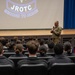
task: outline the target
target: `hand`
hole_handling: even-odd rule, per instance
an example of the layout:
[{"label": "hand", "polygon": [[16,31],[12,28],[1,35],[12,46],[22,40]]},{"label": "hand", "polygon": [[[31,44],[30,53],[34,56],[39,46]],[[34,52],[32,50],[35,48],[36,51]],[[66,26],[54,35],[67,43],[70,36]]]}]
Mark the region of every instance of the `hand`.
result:
[{"label": "hand", "polygon": [[51,34],[52,33],[55,31],[51,30]]}]

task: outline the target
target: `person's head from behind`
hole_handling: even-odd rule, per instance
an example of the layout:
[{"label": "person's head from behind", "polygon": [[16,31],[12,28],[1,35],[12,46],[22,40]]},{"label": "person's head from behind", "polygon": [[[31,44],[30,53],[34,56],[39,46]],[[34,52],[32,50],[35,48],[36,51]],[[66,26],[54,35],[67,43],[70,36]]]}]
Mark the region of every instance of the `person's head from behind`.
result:
[{"label": "person's head from behind", "polygon": [[23,54],[21,53],[25,50],[24,49],[22,44],[16,44],[15,47],[15,52],[18,56],[18,54]]},{"label": "person's head from behind", "polygon": [[0,41],[4,47],[5,46],[6,46],[7,41],[6,38],[2,37],[1,36]]},{"label": "person's head from behind", "polygon": [[54,44],[51,40],[48,44],[49,49],[53,49],[54,48]]},{"label": "person's head from behind", "polygon": [[29,41],[26,43],[26,45],[30,56],[31,55],[36,55],[36,53],[38,50],[38,46],[39,46],[38,42],[37,42],[33,40]]},{"label": "person's head from behind", "polygon": [[2,43],[0,43],[0,56],[2,56],[4,52]]},{"label": "person's head from behind", "polygon": [[59,43],[57,43],[54,47],[54,51],[56,55],[61,55],[63,52],[63,45]]},{"label": "person's head from behind", "polygon": [[42,46],[39,48],[39,52],[41,56],[44,56],[46,54],[47,50],[48,49],[44,46]]},{"label": "person's head from behind", "polygon": [[8,50],[10,51],[14,51],[15,43],[13,42],[11,42],[7,44]]},{"label": "person's head from behind", "polygon": [[23,42],[21,40],[17,40],[16,43],[17,44],[21,44]]},{"label": "person's head from behind", "polygon": [[64,49],[67,53],[71,53],[72,52],[71,48],[72,50],[72,46],[71,43],[67,41],[67,42],[64,43]]},{"label": "person's head from behind", "polygon": [[44,45],[45,44],[45,40],[44,39],[40,39],[40,43],[39,41],[40,45]]}]

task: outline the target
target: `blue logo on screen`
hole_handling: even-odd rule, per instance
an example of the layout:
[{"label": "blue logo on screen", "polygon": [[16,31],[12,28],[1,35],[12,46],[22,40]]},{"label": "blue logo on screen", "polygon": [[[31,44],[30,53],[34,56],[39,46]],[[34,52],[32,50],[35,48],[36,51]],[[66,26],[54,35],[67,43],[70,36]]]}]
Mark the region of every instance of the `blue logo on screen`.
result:
[{"label": "blue logo on screen", "polygon": [[6,0],[6,9],[4,11],[5,13],[11,16],[19,18],[24,18],[29,17],[35,15],[38,11],[36,4],[36,0],[16,0],[18,1],[12,0]]}]

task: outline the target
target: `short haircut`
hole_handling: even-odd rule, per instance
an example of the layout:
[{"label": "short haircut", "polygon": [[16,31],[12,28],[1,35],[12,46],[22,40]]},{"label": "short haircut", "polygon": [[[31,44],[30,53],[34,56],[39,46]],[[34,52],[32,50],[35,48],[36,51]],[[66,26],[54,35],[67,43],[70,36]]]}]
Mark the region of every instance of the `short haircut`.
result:
[{"label": "short haircut", "polygon": [[39,46],[38,42],[37,42],[33,40],[29,41],[26,43],[26,45],[30,54],[36,54],[37,50],[38,50],[38,46]]},{"label": "short haircut", "polygon": [[66,51],[71,50],[71,46],[72,48],[70,41],[69,43],[68,41],[64,43],[64,50]]},{"label": "short haircut", "polygon": [[55,48],[54,47],[54,41],[53,43],[52,41],[48,43],[48,47],[51,49]]},{"label": "short haircut", "polygon": [[57,43],[54,47],[54,51],[56,55],[61,55],[63,52],[63,45],[59,43]]},{"label": "short haircut", "polygon": [[44,39],[40,39],[40,45],[42,45],[46,42],[45,41]]},{"label": "short haircut", "polygon": [[46,53],[47,51],[47,50],[46,46],[40,46],[39,48],[39,52],[42,52]]}]

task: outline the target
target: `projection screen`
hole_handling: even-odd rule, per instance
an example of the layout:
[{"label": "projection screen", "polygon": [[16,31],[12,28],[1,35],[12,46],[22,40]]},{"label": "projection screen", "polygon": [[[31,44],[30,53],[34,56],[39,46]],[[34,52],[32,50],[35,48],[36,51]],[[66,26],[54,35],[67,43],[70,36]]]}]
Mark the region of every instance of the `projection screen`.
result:
[{"label": "projection screen", "polygon": [[63,28],[63,20],[64,4],[64,0],[0,0],[0,30],[3,29],[49,29],[53,27],[54,22],[58,20],[61,27]]}]

